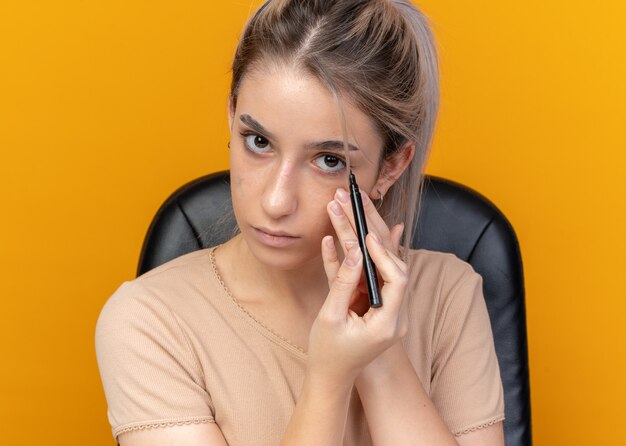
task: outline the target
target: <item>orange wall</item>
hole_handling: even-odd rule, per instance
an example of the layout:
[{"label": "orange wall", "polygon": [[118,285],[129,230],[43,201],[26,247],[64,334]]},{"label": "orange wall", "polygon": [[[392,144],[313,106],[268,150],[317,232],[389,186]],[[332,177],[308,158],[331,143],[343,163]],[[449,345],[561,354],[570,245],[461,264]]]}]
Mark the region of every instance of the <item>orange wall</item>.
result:
[{"label": "orange wall", "polygon": [[[252,7],[247,1],[4,1],[0,5],[0,185],[3,217],[0,221],[1,302],[0,319],[0,419],[4,421],[3,445],[69,444],[113,445],[94,353],[94,325],[103,303],[122,281],[133,278],[144,234],[159,205],[177,186],[206,173],[227,168],[225,104],[230,60],[239,31]],[[626,4],[620,0],[598,2],[529,0],[525,2],[426,0],[419,3],[432,18],[441,53],[443,99],[438,131],[427,172],[463,182],[491,198],[508,216],[518,233],[525,265],[535,445],[616,444],[622,436],[617,430],[626,417],[624,380],[626,308],[625,287],[618,278],[625,265],[625,202]]]}]

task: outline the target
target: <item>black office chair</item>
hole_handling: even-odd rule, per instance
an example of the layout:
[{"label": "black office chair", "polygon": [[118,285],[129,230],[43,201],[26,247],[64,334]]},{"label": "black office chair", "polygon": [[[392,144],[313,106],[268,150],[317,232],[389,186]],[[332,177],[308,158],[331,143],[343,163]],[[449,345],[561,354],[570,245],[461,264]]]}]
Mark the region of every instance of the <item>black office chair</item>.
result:
[{"label": "black office chair", "polygon": [[[528,446],[532,444],[531,432],[530,399],[525,308],[525,294],[521,254],[514,230],[506,218],[488,199],[466,186],[438,177],[426,176],[420,219],[413,237],[412,247],[452,253],[471,264],[483,278],[484,294],[491,321],[504,390],[506,419],[504,425],[506,446]],[[224,171],[201,177],[180,187],[160,207],[149,228],[143,244],[137,272],[137,276],[180,255],[220,244],[230,238],[231,234],[217,231],[213,228],[234,227],[235,221],[231,204],[229,171]]]}]

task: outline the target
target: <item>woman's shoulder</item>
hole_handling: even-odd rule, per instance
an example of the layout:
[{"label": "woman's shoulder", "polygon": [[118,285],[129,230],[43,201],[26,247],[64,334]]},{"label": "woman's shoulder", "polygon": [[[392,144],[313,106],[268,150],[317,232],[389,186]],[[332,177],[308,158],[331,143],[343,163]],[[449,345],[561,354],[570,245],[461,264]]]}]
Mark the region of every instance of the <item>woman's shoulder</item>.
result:
[{"label": "woman's shoulder", "polygon": [[464,292],[458,293],[462,289],[482,285],[482,276],[475,270],[471,264],[452,253],[423,249],[412,249],[407,253],[408,275],[408,289],[412,291],[412,296],[411,300],[416,299],[415,303],[428,306],[434,311],[439,311],[453,300],[460,298]]},{"label": "woman's shoulder", "polygon": [[172,277],[183,275],[184,278],[189,274],[206,268],[209,263],[209,256],[214,247],[210,247],[188,252],[163,263],[149,270],[132,280],[134,282],[140,282],[145,284],[149,284],[155,282],[165,279],[171,282]]},{"label": "woman's shoulder", "polygon": [[448,278],[459,278],[474,274],[478,274],[470,263],[460,258],[454,253],[438,251],[419,248],[421,249],[408,249],[406,264],[409,266],[409,276],[416,276],[420,275],[435,279],[445,276]]},{"label": "woman's shoulder", "polygon": [[107,299],[101,311],[100,318],[108,314],[119,316],[124,315],[126,319],[132,315],[147,314],[157,315],[168,313],[173,313],[180,317],[189,312],[197,309],[199,305],[206,306],[208,301],[207,296],[212,294],[214,284],[211,280],[210,251],[214,248],[207,248],[184,254],[161,264],[135,278],[122,282]]}]

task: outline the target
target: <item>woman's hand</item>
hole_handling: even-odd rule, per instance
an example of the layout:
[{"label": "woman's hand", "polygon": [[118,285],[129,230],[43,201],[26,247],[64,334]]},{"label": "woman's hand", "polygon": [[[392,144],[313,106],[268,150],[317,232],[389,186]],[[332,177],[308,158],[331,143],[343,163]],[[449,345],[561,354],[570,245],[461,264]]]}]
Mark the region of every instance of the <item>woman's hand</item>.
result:
[{"label": "woman's hand", "polygon": [[345,255],[343,262],[339,261],[332,236],[325,237],[322,242],[322,254],[330,288],[329,294],[312,327],[309,339],[309,371],[312,375],[337,382],[353,381],[364,367],[406,334],[408,326],[407,316],[399,311],[404,297],[407,279],[407,265],[391,249],[401,233],[401,228],[394,227],[393,236],[368,198],[363,199],[369,232],[366,241],[368,251],[380,275],[382,307],[368,309],[362,317],[350,308],[364,300],[368,302],[366,288],[358,289],[362,279],[363,259],[358,243],[352,244],[351,250],[346,248],[350,240],[356,240],[349,197],[347,203],[337,199],[343,214],[333,212],[329,203],[329,213]]},{"label": "woman's hand", "polygon": [[[327,211],[331,217],[331,221],[339,238],[340,245],[344,255],[354,245],[358,245],[356,226],[348,193],[342,189],[338,189],[334,200],[328,204]],[[403,223],[397,224],[390,230],[365,192],[360,190],[367,223],[368,231],[376,234],[383,243],[385,247],[398,256],[401,237],[404,229]],[[358,290],[350,304],[350,309],[362,317],[370,307],[365,271],[363,270],[357,289]],[[333,243],[327,260],[324,264],[329,281],[329,287],[339,268],[340,260]],[[378,283],[382,283],[380,271],[377,271]],[[332,211],[337,205],[338,214]]]}]

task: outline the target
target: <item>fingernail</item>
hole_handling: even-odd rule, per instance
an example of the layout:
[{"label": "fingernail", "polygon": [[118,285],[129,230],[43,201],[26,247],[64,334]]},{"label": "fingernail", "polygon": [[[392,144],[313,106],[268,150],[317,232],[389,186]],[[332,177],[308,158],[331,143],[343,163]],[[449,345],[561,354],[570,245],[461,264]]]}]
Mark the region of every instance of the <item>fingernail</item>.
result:
[{"label": "fingernail", "polygon": [[349,250],[357,244],[358,244],[358,241],[356,240],[347,240],[346,239],[345,244],[348,249]]},{"label": "fingernail", "polygon": [[349,197],[346,191],[342,188],[338,188],[336,192],[336,195],[339,200],[343,203],[348,203],[349,199]]},{"label": "fingernail", "polygon": [[335,215],[340,216],[342,213],[343,212],[341,207],[340,206],[337,202],[333,200],[330,205],[331,209],[331,210]]},{"label": "fingernail", "polygon": [[349,250],[349,251],[344,261],[345,261],[346,265],[353,267],[357,265],[360,255],[360,248],[357,246]]},{"label": "fingernail", "polygon": [[335,248],[334,243],[333,237],[332,236],[328,236],[327,238],[326,236],[324,242],[325,240],[326,245],[329,249],[333,249]]}]

